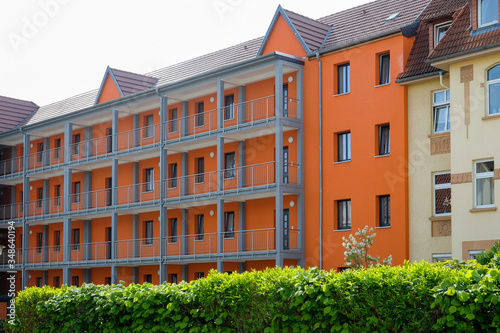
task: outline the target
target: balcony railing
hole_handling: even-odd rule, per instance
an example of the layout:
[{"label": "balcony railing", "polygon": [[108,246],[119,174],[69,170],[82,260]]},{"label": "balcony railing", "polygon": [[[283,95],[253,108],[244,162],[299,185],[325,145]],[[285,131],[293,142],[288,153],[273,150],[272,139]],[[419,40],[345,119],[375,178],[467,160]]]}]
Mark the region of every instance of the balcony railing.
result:
[{"label": "balcony railing", "polygon": [[[12,250],[10,249],[5,248],[0,254],[0,266],[5,266],[9,267],[12,262],[11,260],[14,260],[14,265],[21,265],[22,263],[22,249],[18,248]],[[8,251],[14,251],[12,252],[8,253],[10,252]]]},{"label": "balcony railing", "polygon": [[56,214],[59,215],[64,213],[64,197],[60,196],[61,197],[56,197],[33,200],[28,202],[29,212],[29,217],[38,217],[46,215],[52,215]]},{"label": "balcony railing", "polygon": [[12,204],[4,205],[0,206],[0,221],[9,221],[18,218],[22,218],[23,216],[23,207],[22,203],[16,203]]},{"label": "balcony railing", "polygon": [[131,149],[138,147],[144,147],[161,142],[161,133],[160,124],[156,124],[148,126],[128,131],[118,133],[116,136],[119,151]]},{"label": "balcony railing", "polygon": [[105,155],[112,152],[112,138],[111,134],[106,136],[94,138],[90,140],[86,140],[71,144],[69,148],[71,156],[70,159],[72,161],[77,161]]},{"label": "balcony railing", "polygon": [[52,166],[56,166],[64,163],[64,147],[56,147],[58,148],[53,148],[30,154],[28,157],[29,161],[29,169],[31,170],[46,167]]},{"label": "balcony railing", "polygon": [[[72,262],[84,262],[113,260],[126,261],[156,260],[161,256],[161,247],[160,238],[141,238],[143,239],[120,240],[114,243],[110,241],[73,244],[69,245],[70,257]],[[276,234],[274,228],[225,232],[221,236],[223,240],[223,248],[220,253],[233,255],[246,253],[267,252],[276,250]],[[163,256],[180,258],[190,256],[208,256],[218,254],[217,243],[217,233],[176,236],[170,236],[163,239],[167,250]],[[27,264],[33,264],[57,265],[63,262],[63,255],[64,249],[63,245],[52,245],[54,246],[33,247],[27,249]],[[283,250],[293,250],[298,248],[298,229],[286,229],[283,234]],[[16,264],[22,264],[22,254],[21,249],[15,249],[14,258]],[[5,249],[0,258],[0,265],[7,265],[9,260],[7,251]]]},{"label": "balcony railing", "polygon": [[186,196],[196,196],[198,195],[212,193],[217,191],[217,172],[207,172],[198,174],[167,179],[166,183],[167,189],[167,198],[179,197]]},{"label": "balcony railing", "polygon": [[4,177],[5,176],[22,172],[24,167],[24,159],[21,155],[21,157],[18,157],[10,159],[0,161],[0,177]]},{"label": "balcony railing", "polygon": [[195,136],[204,133],[217,130],[217,110],[210,110],[179,118],[171,120],[165,122],[167,134],[166,133],[167,140],[175,140],[185,136]]}]

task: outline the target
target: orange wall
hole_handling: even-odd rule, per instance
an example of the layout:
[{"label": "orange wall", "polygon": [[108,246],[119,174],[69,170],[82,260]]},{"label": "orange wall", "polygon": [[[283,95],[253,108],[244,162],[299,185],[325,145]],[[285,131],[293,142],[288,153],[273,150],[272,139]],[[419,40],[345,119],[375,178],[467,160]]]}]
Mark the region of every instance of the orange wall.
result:
[{"label": "orange wall", "polygon": [[112,100],[121,97],[121,95],[113,80],[110,76],[111,75],[107,74],[102,88],[100,94],[97,104],[98,104]]}]

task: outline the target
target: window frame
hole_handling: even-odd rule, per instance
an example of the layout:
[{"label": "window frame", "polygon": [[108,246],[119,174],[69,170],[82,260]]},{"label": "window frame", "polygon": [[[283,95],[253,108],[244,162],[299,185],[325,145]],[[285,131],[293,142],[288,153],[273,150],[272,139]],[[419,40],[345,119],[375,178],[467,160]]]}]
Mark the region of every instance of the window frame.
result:
[{"label": "window frame", "polygon": [[[378,126],[378,155],[376,156],[389,156],[390,154],[390,124],[383,124]],[[384,136],[383,138],[384,133],[383,132],[386,127],[388,131],[388,133],[387,138],[384,140]],[[384,151],[383,148],[383,144],[386,140],[386,148]]]},{"label": "window frame", "polygon": [[[433,92],[432,97],[433,106],[432,123],[432,132],[435,134],[442,133],[446,133],[450,132],[450,90],[448,89],[445,89]],[[446,107],[447,119],[446,126],[445,130],[437,131],[437,121],[438,119],[436,110],[444,108],[442,107]],[[444,93],[445,100],[441,102],[436,102],[436,96],[441,93]]]},{"label": "window frame", "polygon": [[[351,199],[344,199],[342,200],[337,200],[336,202],[336,206],[337,212],[336,217],[337,221],[336,222],[337,230],[351,230],[352,226],[352,218]],[[344,204],[345,206],[345,211],[346,219],[345,223],[340,223],[343,222]]]},{"label": "window frame", "polygon": [[[205,168],[204,157],[198,157],[200,158],[196,158],[196,167],[195,184],[200,184],[204,183]],[[199,167],[202,166],[201,168]],[[201,161],[201,165],[200,163]]]},{"label": "window frame", "polygon": [[36,234],[37,238],[36,239],[36,253],[42,253],[43,243],[43,232],[40,232]]},{"label": "window frame", "polygon": [[[378,227],[387,228],[387,227],[391,227],[391,200],[390,195],[380,195],[382,196],[378,196],[379,220]],[[383,216],[385,209],[384,211],[385,207],[387,210],[387,216]]]},{"label": "window frame", "polygon": [[[379,69],[378,86],[382,86],[387,85],[391,83],[391,67],[390,56],[390,52],[384,52],[386,53],[379,54]],[[384,65],[385,64],[384,60],[387,56],[388,59],[387,64],[388,68],[386,69]],[[384,75],[386,75],[386,80],[383,82]]]},{"label": "window frame", "polygon": [[73,155],[80,155],[81,152],[80,148],[81,138],[81,134],[79,133],[74,135],[73,136]]},{"label": "window frame", "polygon": [[196,236],[195,241],[203,241],[204,239],[204,214],[199,214],[197,215],[196,216]]},{"label": "window frame", "polygon": [[[452,23],[452,21],[448,21],[444,22],[434,25],[434,47],[437,46],[437,45],[444,36],[450,27]],[[439,38],[439,34],[442,28],[446,28],[446,30],[445,30],[442,38],[441,39],[437,39]]]},{"label": "window frame", "polygon": [[448,260],[452,260],[452,254],[450,253],[434,253],[436,254],[432,254],[433,262],[434,263],[443,262]]},{"label": "window frame", "polygon": [[143,139],[153,138],[154,134],[154,115],[152,114],[148,115],[145,115],[144,118],[145,128],[144,135]]},{"label": "window frame", "polygon": [[37,208],[43,208],[44,194],[44,189],[43,187],[39,187],[38,189],[37,187]]},{"label": "window frame", "polygon": [[59,160],[61,157],[61,153],[60,155],[61,149],[61,138],[56,138],[55,141],[55,155],[54,159],[57,160]]},{"label": "window frame", "polygon": [[154,227],[153,220],[146,220],[148,221],[144,221],[144,238],[143,245],[153,245],[154,231]]},{"label": "window frame", "polygon": [[176,108],[174,108],[169,110],[169,114],[170,120],[168,127],[168,133],[176,133],[178,130],[178,109]]},{"label": "window frame", "polygon": [[172,163],[168,165],[168,170],[169,174],[168,181],[168,188],[170,189],[177,188],[177,183],[178,179],[177,174],[177,163]]},{"label": "window frame", "polygon": [[202,101],[197,103],[196,104],[196,122],[195,127],[203,127],[205,118],[204,101]]},{"label": "window frame", "polygon": [[60,206],[61,204],[61,186],[62,185],[58,184],[56,185],[55,186],[55,206]]},{"label": "window frame", "polygon": [[[347,131],[345,132],[336,133],[337,145],[337,151],[336,158],[338,159],[335,161],[339,163],[344,162],[350,162],[351,160],[351,149],[352,145],[351,138],[351,131]],[[343,152],[345,151],[348,153],[342,155],[345,155],[345,159],[344,156],[341,157],[341,152]],[[347,140],[343,139],[346,136]]]},{"label": "window frame", "polygon": [[[337,68],[336,75],[337,73],[337,80],[336,95],[341,95],[350,93],[350,62],[340,64],[336,66]],[[341,87],[343,88],[341,92]]]},{"label": "window frame", "polygon": [[178,231],[177,218],[170,218],[169,221],[169,232],[170,234],[168,239],[168,243],[174,244],[172,243],[177,243],[178,233]]},{"label": "window frame", "polygon": [[[493,171],[483,172],[477,173],[477,165],[481,163],[491,162],[495,163],[493,159],[488,159],[486,160],[475,161],[474,164],[474,206],[476,208],[491,208],[495,207],[494,184],[495,180],[494,179],[494,163],[493,166]],[[481,179],[487,179],[490,178],[492,186],[491,197],[492,204],[482,205],[478,205],[478,187],[477,182]]]},{"label": "window frame", "polygon": [[477,20],[478,24],[478,28],[486,27],[491,25],[498,24],[499,20],[498,7],[498,1],[496,0],[492,0],[493,2],[497,1],[497,12],[496,21],[492,21],[487,23],[482,23],[482,6],[483,0],[478,0],[477,9],[478,15]]},{"label": "window frame", "polygon": [[145,173],[144,192],[146,193],[153,192],[154,190],[154,168],[149,168],[145,169]]},{"label": "window frame", "polygon": [[[81,201],[81,182],[79,181],[73,183],[73,203],[80,203]],[[78,188],[78,192],[77,190]]]},{"label": "window frame", "polygon": [[500,115],[500,104],[498,110],[495,114],[491,112],[490,94],[491,96],[490,90],[493,85],[500,85],[500,76],[499,78],[490,80],[489,77],[489,72],[498,67],[500,67],[500,64],[496,64],[496,65],[488,69],[486,75],[487,81],[486,86],[487,84],[487,90],[486,88],[487,94],[487,115],[490,116]]},{"label": "window frame", "polygon": [[[449,171],[446,171],[442,172],[437,172],[432,174],[433,180],[433,216],[451,216],[451,208],[449,213],[439,213],[438,215],[436,208],[436,192],[437,190],[450,189],[450,203],[451,201],[451,172]],[[449,183],[441,184],[436,184],[436,176],[445,175],[447,174],[450,175],[450,181]],[[451,202],[450,205],[451,207]]]},{"label": "window frame", "polygon": [[469,260],[477,260],[478,256],[486,252],[484,251],[486,250],[469,250],[468,252],[469,256]]},{"label": "window frame", "polygon": [[234,120],[235,116],[235,112],[234,114],[235,109],[234,94],[229,94],[224,97],[224,121],[233,120]]},{"label": "window frame", "polygon": [[44,159],[44,144],[45,143],[41,142],[39,143],[38,144],[37,162],[38,163],[43,163]]},{"label": "window frame", "polygon": [[72,229],[72,243],[71,245],[72,251],[79,251],[80,249],[80,228],[76,228]]},{"label": "window frame", "polygon": [[[234,211],[229,211],[231,212],[225,212],[224,215],[224,239],[234,239],[235,235],[235,215]],[[232,216],[232,226],[230,223],[229,217]]]},{"label": "window frame", "polygon": [[60,248],[61,244],[60,240],[61,230],[55,230],[54,233],[54,252],[60,252]]},{"label": "window frame", "polygon": [[[225,153],[224,158],[224,179],[234,179],[236,176],[236,166],[235,168],[236,162],[236,157],[235,152],[228,152],[230,153]],[[232,156],[232,166],[228,166],[228,162],[231,163],[231,161],[227,161]]]}]

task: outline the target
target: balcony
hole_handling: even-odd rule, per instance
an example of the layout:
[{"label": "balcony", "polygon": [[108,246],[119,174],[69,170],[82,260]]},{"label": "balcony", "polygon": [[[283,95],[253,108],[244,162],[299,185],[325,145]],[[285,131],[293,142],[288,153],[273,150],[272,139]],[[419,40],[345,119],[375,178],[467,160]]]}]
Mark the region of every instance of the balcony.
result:
[{"label": "balcony", "polygon": [[44,169],[52,169],[60,167],[65,162],[64,157],[64,147],[56,147],[58,148],[49,149],[34,153],[28,155],[29,165],[29,170]]},{"label": "balcony", "polygon": [[[196,259],[207,260],[213,260],[218,257],[233,259],[245,257],[256,257],[271,258],[276,252],[276,236],[274,228],[264,229],[223,232],[223,249],[218,254],[217,243],[217,233],[211,233],[168,237],[163,239],[166,247],[165,259],[169,262],[191,261]],[[115,243],[114,248],[115,255],[113,257],[113,243],[109,241],[77,244],[69,245],[72,265],[104,264],[111,262],[127,262],[134,263],[160,261],[161,249],[160,238],[141,238],[143,239],[120,240]],[[37,266],[60,266],[63,262],[63,245],[37,247],[27,248],[27,264]],[[284,230],[284,239],[283,250],[298,250],[298,244],[299,230]],[[5,250],[0,259],[0,268],[7,268],[8,258]],[[22,264],[22,251],[16,248],[14,257],[17,265]]]},{"label": "balcony", "polygon": [[10,159],[0,161],[0,178],[3,178],[20,176],[24,169],[24,157],[20,156],[22,157],[18,157]]},{"label": "balcony", "polygon": [[23,216],[23,204],[21,203],[16,203],[12,204],[4,205],[0,206],[0,222],[10,221],[24,217]]},{"label": "balcony", "polygon": [[217,110],[211,110],[209,111],[201,112],[196,114],[178,118],[176,119],[165,122],[165,126],[167,133],[166,135],[167,141],[172,141],[179,140],[183,137],[196,137],[204,134],[208,134],[214,131],[217,131]]}]

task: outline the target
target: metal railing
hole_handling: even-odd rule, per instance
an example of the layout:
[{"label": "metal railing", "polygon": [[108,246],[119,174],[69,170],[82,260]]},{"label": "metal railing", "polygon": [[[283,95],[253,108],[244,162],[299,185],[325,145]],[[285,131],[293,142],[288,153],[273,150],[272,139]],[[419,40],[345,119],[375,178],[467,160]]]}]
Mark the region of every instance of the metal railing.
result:
[{"label": "metal railing", "polygon": [[21,203],[16,203],[12,204],[9,204],[0,206],[0,221],[7,221],[23,217],[23,204]]},{"label": "metal railing", "polygon": [[203,173],[167,179],[166,181],[167,191],[167,198],[187,196],[196,196],[202,194],[207,194],[212,193],[217,191],[217,172],[206,172],[208,173]]},{"label": "metal railing", "polygon": [[195,136],[204,133],[217,130],[217,109],[211,110],[186,116],[171,120],[165,122],[166,132],[166,136],[167,140],[174,140],[179,139],[182,137],[191,136]]},{"label": "metal railing", "polygon": [[24,168],[24,157],[20,156],[22,157],[18,157],[10,159],[0,161],[0,177],[4,177],[5,176],[22,172]]},{"label": "metal railing", "polygon": [[121,132],[116,135],[118,147],[117,146],[118,151],[131,149],[138,147],[143,147],[161,142],[161,133],[160,124],[156,124],[152,125],[123,132]]},{"label": "metal railing", "polygon": [[64,213],[64,196],[58,196],[60,197],[44,198],[45,199],[32,200],[28,202],[29,212],[29,217],[37,217],[47,215],[60,214]]},{"label": "metal railing", "polygon": [[64,147],[55,147],[57,148],[47,149],[39,152],[28,154],[29,165],[29,170],[37,169],[50,166],[56,166],[64,163]]},{"label": "metal railing", "polygon": [[5,248],[0,254],[0,266],[5,266],[9,267],[12,262],[11,260],[14,260],[14,265],[18,265],[22,264],[22,249],[18,248],[14,249],[9,249]]}]

